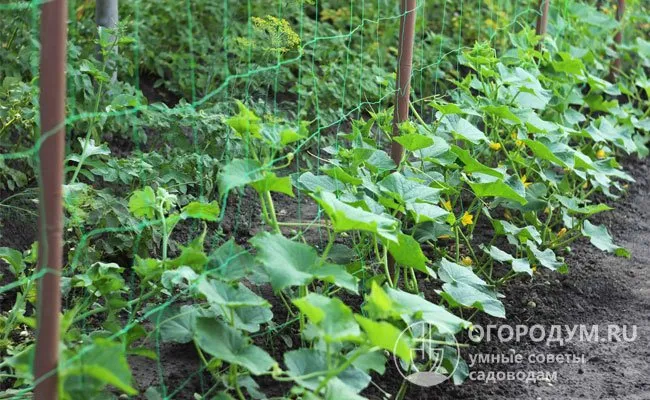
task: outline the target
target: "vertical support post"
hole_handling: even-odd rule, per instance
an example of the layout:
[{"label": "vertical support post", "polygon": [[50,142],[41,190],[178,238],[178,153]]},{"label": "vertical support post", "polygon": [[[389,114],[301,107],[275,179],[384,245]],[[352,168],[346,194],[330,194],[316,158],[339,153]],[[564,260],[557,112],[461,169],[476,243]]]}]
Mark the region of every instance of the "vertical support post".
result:
[{"label": "vertical support post", "polygon": [[[616,45],[616,49],[618,52],[618,47],[622,42],[623,36],[622,21],[624,16],[625,8],[625,0],[618,0],[617,7],[616,18],[620,25],[618,30],[614,38],[614,41]],[[614,61],[614,70],[610,73],[613,77],[621,68],[622,63],[619,55]]]},{"label": "vertical support post", "polygon": [[[118,0],[96,0],[95,14],[97,27],[102,28],[113,29],[117,28],[119,19],[118,4]],[[117,80],[117,70],[113,70],[112,79],[113,82]],[[98,48],[98,54],[100,61],[102,58],[102,49]],[[111,50],[117,55],[118,50],[117,44]],[[111,35],[108,39],[112,42],[115,42],[115,35]]]},{"label": "vertical support post", "polygon": [[539,4],[538,8],[539,14],[537,19],[536,30],[536,34],[539,36],[544,36],[547,31],[548,20],[549,6],[550,0],[539,0]]},{"label": "vertical support post", "polygon": [[68,12],[66,0],[50,0],[43,4],[41,18],[40,97],[40,124],[42,140],[39,151],[40,165],[39,261],[38,269],[45,272],[39,283],[37,326],[34,371],[36,382],[34,393],[34,400],[58,400],[58,388],[59,318],[61,306],[60,275],[62,264],[63,207],[62,199],[65,134],[66,57],[67,21]]},{"label": "vertical support post", "polygon": [[[393,136],[399,136],[399,124],[408,119],[409,112],[410,90],[415,29],[416,11],[416,0],[402,0],[400,9],[402,14],[400,21],[400,26],[398,50],[398,60],[399,64],[397,72],[396,93],[396,102],[394,110],[393,129]],[[398,166],[401,161],[404,153],[403,147],[398,142],[392,142],[391,153],[391,157]]]}]

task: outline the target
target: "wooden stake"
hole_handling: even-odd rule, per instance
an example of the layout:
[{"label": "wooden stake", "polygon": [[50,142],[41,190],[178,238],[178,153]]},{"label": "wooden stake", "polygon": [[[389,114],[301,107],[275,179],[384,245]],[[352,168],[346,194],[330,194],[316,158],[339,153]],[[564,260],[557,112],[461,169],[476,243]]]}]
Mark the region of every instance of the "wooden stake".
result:
[{"label": "wooden stake", "polygon": [[[399,136],[399,124],[407,120],[409,115],[410,90],[410,86],[412,71],[412,64],[415,30],[416,10],[416,0],[402,0],[401,7],[402,16],[400,22],[400,28],[398,48],[398,56],[399,66],[397,72],[397,85],[393,124],[393,136]],[[391,151],[391,157],[396,164],[399,165],[404,154],[404,149],[398,142],[392,142]]]},{"label": "wooden stake", "polygon": [[41,24],[40,93],[40,127],[43,140],[39,149],[40,169],[39,258],[38,269],[45,272],[39,283],[37,315],[37,326],[34,373],[35,379],[34,400],[58,400],[59,317],[61,309],[60,276],[62,265],[63,206],[62,201],[65,135],[66,55],[67,25],[67,0],[50,0],[42,5]]}]

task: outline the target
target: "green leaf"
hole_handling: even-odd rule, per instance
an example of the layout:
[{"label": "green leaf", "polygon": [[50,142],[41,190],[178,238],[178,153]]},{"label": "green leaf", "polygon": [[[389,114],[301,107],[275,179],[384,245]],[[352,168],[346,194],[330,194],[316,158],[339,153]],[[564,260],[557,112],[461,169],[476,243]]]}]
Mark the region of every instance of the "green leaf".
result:
[{"label": "green leaf", "polygon": [[301,312],[306,315],[313,324],[318,327],[318,333],[315,338],[322,339],[329,343],[357,340],[361,334],[358,324],[354,321],[352,310],[339,299],[335,297],[331,298],[315,293],[310,293],[306,296],[292,301]]},{"label": "green leaf", "polygon": [[390,323],[385,321],[374,321],[357,314],[354,317],[363,329],[372,345],[387,350],[403,359],[406,362],[410,363],[413,359],[411,348],[408,341],[409,336],[405,334],[400,330]]},{"label": "green leaf", "polygon": [[156,196],[154,191],[149,185],[143,189],[135,191],[129,199],[128,207],[130,212],[137,218],[143,218],[152,219],[156,212]]},{"label": "green leaf", "polygon": [[441,287],[445,291],[440,295],[447,299],[467,307],[472,307],[483,311],[490,315],[501,318],[505,318],[505,309],[502,303],[498,298],[498,294],[491,289],[483,280],[473,273],[471,269],[448,261],[443,258],[438,272],[441,280],[447,282]]},{"label": "green leaf", "polygon": [[418,242],[413,237],[400,232],[398,235],[398,242],[388,242],[388,251],[394,258],[397,263],[407,267],[414,268],[420,271],[428,274],[426,263],[427,260]]},{"label": "green leaf", "polygon": [[269,310],[270,304],[264,299],[253,292],[240,282],[234,286],[220,281],[204,279],[200,280],[197,287],[199,293],[203,294],[214,311],[236,328],[251,332],[257,332],[260,328],[260,324],[267,323],[272,319],[273,313]]},{"label": "green leaf", "polygon": [[371,289],[370,294],[366,294],[363,308],[367,315],[374,319],[381,319],[400,318],[400,309],[401,305],[395,303],[374,279],[371,283]]},{"label": "green leaf", "polygon": [[504,174],[500,171],[496,169],[486,166],[480,163],[475,157],[470,154],[470,152],[455,145],[451,145],[451,151],[463,162],[464,166],[463,170],[468,173],[473,173],[477,172],[492,176],[498,178],[503,178]]},{"label": "green leaf", "polygon": [[502,119],[510,121],[516,124],[521,124],[521,120],[512,112],[508,106],[502,105],[497,106],[491,105],[482,107],[482,110],[494,116],[496,116]]},{"label": "green leaf", "polygon": [[445,220],[450,213],[444,209],[438,206],[426,203],[408,203],[406,207],[412,214],[414,218],[415,223],[421,223],[431,221],[436,221],[440,222]]},{"label": "green leaf", "polygon": [[537,246],[530,242],[528,242],[527,245],[535,257],[539,262],[543,266],[552,270],[559,270],[561,273],[566,267],[565,263],[558,261],[555,254],[553,250],[548,248],[541,252],[537,247]]},{"label": "green leaf", "polygon": [[631,255],[629,251],[621,246],[615,245],[607,229],[604,225],[593,225],[587,220],[585,220],[583,225],[582,232],[585,236],[589,237],[591,243],[600,250],[613,253],[618,256],[629,258]]},{"label": "green leaf", "polygon": [[536,140],[524,139],[523,142],[532,150],[536,157],[540,158],[553,163],[560,166],[565,167],[567,166],[566,163],[559,158],[547,147],[542,143]]},{"label": "green leaf", "polygon": [[15,277],[18,277],[23,272],[26,267],[21,252],[7,247],[0,247],[0,259],[3,260],[9,264],[10,270]]},{"label": "green leaf", "polygon": [[381,237],[390,241],[397,242],[398,240],[397,233],[399,222],[395,219],[389,216],[381,215],[377,215],[349,205],[339,201],[333,193],[321,191],[321,192],[311,194],[328,215],[336,232],[360,230],[375,233]]},{"label": "green leaf", "polygon": [[260,132],[261,128],[260,118],[256,116],[254,112],[248,109],[244,104],[237,100],[237,105],[239,110],[238,114],[226,120],[226,124],[236,131],[240,136],[244,137],[248,134],[254,137],[261,138]]},{"label": "green leaf", "polygon": [[306,189],[311,192],[316,192],[322,189],[325,191],[334,193],[342,190],[345,186],[338,181],[328,176],[322,175],[315,175],[311,172],[303,173],[297,181]]},{"label": "green leaf", "polygon": [[470,142],[474,144],[477,144],[482,141],[487,142],[488,140],[484,133],[477,128],[467,120],[463,118],[459,118],[457,122],[453,126],[452,132],[457,136]]},{"label": "green leaf", "polygon": [[264,172],[262,178],[259,179],[251,183],[251,186],[259,193],[263,193],[268,191],[273,192],[277,192],[286,194],[294,198],[293,188],[292,187],[291,178],[287,176],[285,177],[278,177],[275,173],[271,172]]},{"label": "green leaf", "polygon": [[219,204],[215,201],[209,203],[195,202],[188,203],[182,210],[181,216],[184,218],[191,218],[214,222],[218,220],[220,209]]},{"label": "green leaf", "polygon": [[511,255],[498,248],[495,246],[488,246],[483,248],[484,251],[489,254],[492,259],[498,262],[503,263],[511,263],[512,265],[513,271],[520,273],[526,273],[532,276],[533,274],[529,261],[525,258],[516,259]]},{"label": "green leaf", "polygon": [[428,186],[419,183],[406,177],[400,173],[394,172],[379,182],[379,186],[389,193],[389,195],[402,204],[407,204],[416,201],[435,203],[439,201],[441,190],[432,188]]},{"label": "green leaf", "polygon": [[221,169],[218,178],[219,191],[222,196],[231,190],[235,188],[243,187],[248,184],[262,178],[262,167],[260,163],[251,159],[235,159]]},{"label": "green leaf", "polygon": [[426,148],[433,145],[434,141],[431,137],[416,133],[411,133],[409,134],[393,137],[393,141],[394,141],[402,145],[406,150],[411,151],[415,151]]},{"label": "green leaf", "polygon": [[491,182],[480,183],[468,181],[468,184],[471,188],[477,197],[483,198],[484,197],[499,197],[515,201],[523,205],[527,203],[524,193],[519,193],[509,185],[502,180],[499,179]]},{"label": "green leaf", "polygon": [[75,356],[71,355],[65,358],[72,359],[70,364],[62,363],[61,374],[65,387],[66,383],[73,381],[75,377],[87,377],[92,378],[102,383],[102,386],[110,385],[129,395],[135,396],[139,393],[132,385],[133,378],[131,374],[122,343],[117,342],[113,342],[108,339],[98,337],[94,339],[92,344],[88,347],[84,348]]},{"label": "green leaf", "polygon": [[362,181],[361,179],[348,173],[339,166],[331,166],[326,168],[324,167],[320,169],[328,176],[344,183],[355,185],[361,185]]},{"label": "green leaf", "polygon": [[254,268],[255,264],[254,257],[247,251],[235,243],[234,237],[216,249],[213,253],[209,255],[206,269],[210,275],[215,276],[227,281],[236,281],[248,275]]},{"label": "green leaf", "polygon": [[467,328],[471,325],[470,322],[464,320],[451,313],[445,308],[439,305],[434,304],[419,296],[396,289],[386,288],[386,292],[392,301],[395,308],[395,312],[402,314],[402,319],[408,324],[413,323],[412,317],[423,320],[437,329],[440,334],[454,334],[458,332],[462,329]]},{"label": "green leaf", "polygon": [[223,321],[213,318],[197,318],[196,325],[195,337],[202,350],[218,359],[247,368],[254,375],[259,375],[264,373],[271,369],[276,362],[270,355],[260,348],[251,344],[249,338],[241,334],[241,332],[227,325]]},{"label": "green leaf", "polygon": [[313,280],[313,275],[311,272],[314,266],[318,261],[318,256],[315,250],[311,246],[289,240],[281,235],[264,232],[253,237],[250,241],[258,250],[257,258],[264,266],[271,280],[271,284],[274,290],[278,291],[290,286],[298,286],[305,285]]},{"label": "green leaf", "polygon": [[[326,353],[320,350],[303,348],[297,350],[289,351],[284,353],[284,362],[287,368],[287,374],[299,384],[307,389],[314,390],[320,385],[322,379],[331,369],[328,359],[332,361],[335,365],[340,365],[346,360],[336,355],[328,357]],[[367,374],[352,366],[350,366],[342,372],[337,375],[336,378],[351,388],[356,393],[360,392],[369,384],[371,377]]]},{"label": "green leaf", "polygon": [[189,343],[194,338],[195,323],[197,316],[208,316],[195,306],[184,305],[179,308],[175,307],[167,307],[162,312],[154,314],[151,318],[151,322],[155,324],[160,333],[162,342]]},{"label": "green leaf", "polygon": [[298,286],[307,284],[316,278],[321,279],[353,292],[357,291],[356,278],[348,273],[343,266],[325,263],[311,246],[292,241],[279,234],[271,234],[266,231],[255,236],[250,241],[258,250],[257,258],[263,265],[270,278],[273,289],[278,291],[290,286]]},{"label": "green leaf", "polygon": [[445,115],[454,114],[465,114],[465,112],[457,105],[453,103],[443,103],[431,102],[430,105]]},{"label": "green leaf", "polygon": [[612,210],[613,208],[605,204],[598,204],[582,206],[578,205],[578,199],[574,197],[571,198],[557,194],[556,193],[555,197],[570,213],[574,213],[583,214],[587,216],[590,216],[600,212]]}]

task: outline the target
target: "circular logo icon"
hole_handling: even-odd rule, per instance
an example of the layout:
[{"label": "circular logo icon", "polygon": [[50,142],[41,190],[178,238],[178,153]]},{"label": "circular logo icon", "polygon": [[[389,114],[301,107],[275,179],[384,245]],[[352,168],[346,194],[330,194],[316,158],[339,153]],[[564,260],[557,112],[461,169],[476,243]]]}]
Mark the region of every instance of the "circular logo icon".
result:
[{"label": "circular logo icon", "polygon": [[419,321],[408,326],[401,332],[395,345],[406,335],[414,344],[412,362],[407,362],[394,355],[393,359],[401,376],[412,384],[423,387],[431,387],[439,384],[449,379],[454,373],[460,362],[460,350],[457,342],[453,335],[440,335],[432,325],[423,321]]}]

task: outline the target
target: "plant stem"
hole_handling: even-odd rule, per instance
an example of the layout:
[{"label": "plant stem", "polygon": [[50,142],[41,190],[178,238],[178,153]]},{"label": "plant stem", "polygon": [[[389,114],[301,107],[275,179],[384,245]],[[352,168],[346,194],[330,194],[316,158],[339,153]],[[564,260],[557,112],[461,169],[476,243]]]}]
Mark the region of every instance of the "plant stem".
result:
[{"label": "plant stem", "polygon": [[265,198],[267,202],[269,214],[271,221],[271,225],[273,228],[275,233],[281,233],[277,218],[272,197],[270,191],[265,191],[264,194]]}]

